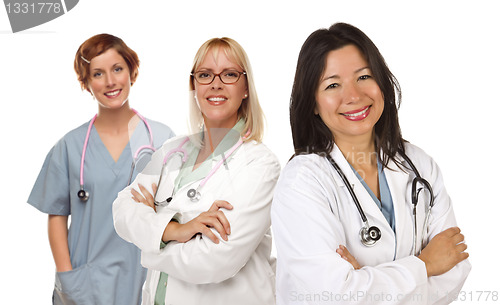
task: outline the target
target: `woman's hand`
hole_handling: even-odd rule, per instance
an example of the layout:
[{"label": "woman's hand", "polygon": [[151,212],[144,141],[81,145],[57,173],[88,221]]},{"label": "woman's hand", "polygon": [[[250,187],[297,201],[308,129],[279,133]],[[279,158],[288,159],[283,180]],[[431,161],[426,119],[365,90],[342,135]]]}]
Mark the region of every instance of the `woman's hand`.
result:
[{"label": "woman's hand", "polygon": [[[133,195],[132,199],[135,201],[139,203],[140,202],[146,205],[151,207],[156,213],[156,207],[154,203],[154,198],[152,194],[143,186],[140,184],[138,184],[140,191],[141,189],[142,195],[134,189],[131,190],[132,195]],[[155,183],[152,184],[152,189],[155,195],[158,189]]]},{"label": "woman's hand", "polygon": [[342,258],[351,264],[354,268],[356,270],[360,269],[361,267],[360,265],[354,257],[355,256],[352,256],[346,247],[342,245],[339,245],[339,247],[336,251]]},{"label": "woman's hand", "polygon": [[170,222],[165,229],[162,240],[165,242],[171,241],[186,242],[193,238],[197,234],[202,234],[211,239],[214,243],[218,244],[219,240],[216,235],[209,229],[213,227],[226,242],[228,240],[227,235],[231,234],[230,224],[223,212],[219,209],[223,208],[229,210],[233,209],[232,205],[226,201],[215,201],[207,212],[202,213],[198,216],[185,224],[181,224],[174,221]]},{"label": "woman's hand", "polygon": [[469,257],[469,253],[463,252],[467,249],[467,245],[464,242],[464,237],[459,228],[457,226],[446,230],[436,235],[422,251],[418,258],[425,262],[428,277],[442,274],[452,269],[455,265]]}]

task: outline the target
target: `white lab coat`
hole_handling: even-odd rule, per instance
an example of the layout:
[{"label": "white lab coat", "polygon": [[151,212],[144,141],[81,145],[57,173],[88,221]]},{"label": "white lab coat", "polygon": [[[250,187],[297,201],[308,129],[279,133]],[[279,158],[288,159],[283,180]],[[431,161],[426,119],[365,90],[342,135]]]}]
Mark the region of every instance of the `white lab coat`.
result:
[{"label": "white lab coat", "polygon": [[[274,188],[280,172],[279,162],[275,156],[265,145],[254,141],[243,143],[227,161],[227,165],[222,165],[200,190],[201,198],[198,202],[191,202],[186,194],[188,189],[199,186],[200,181],[188,184],[180,189],[167,207],[159,207],[156,214],[151,207],[132,201],[130,192],[132,188],[138,190],[137,183],[143,184],[151,191],[151,183],[158,183],[158,173],[164,155],[173,148],[177,148],[181,137],[167,142],[153,157],[151,162],[143,173],[139,174],[134,182],[120,193],[113,205],[114,222],[117,233],[124,239],[137,245],[142,251],[142,265],[148,269],[147,278],[143,288],[143,305],[153,305],[159,278],[160,271],[169,274],[166,293],[166,304],[198,305],[203,304],[275,304],[275,259],[271,257],[270,207]],[[223,210],[231,226],[231,232],[226,243],[222,238],[217,245],[205,236],[199,235],[185,243],[169,242],[164,249],[160,249],[160,242],[165,227],[174,217],[181,223],[185,223],[196,217],[201,213],[208,210],[215,200],[226,200],[234,206],[233,210]],[[180,157],[174,157],[169,163],[170,171],[165,170],[157,198],[166,198],[171,194],[173,183],[180,167]],[[184,147],[190,153],[198,153],[192,143],[188,142]],[[213,168],[222,156],[217,156],[212,162]],[[219,237],[218,232],[211,230]]]},{"label": "white lab coat", "polygon": [[[382,213],[354,173],[336,145],[331,154],[351,184],[371,226],[378,226],[383,236],[372,248],[361,245],[359,232],[363,224],[356,206],[342,180],[326,158],[314,154],[302,155],[293,158],[284,169],[276,188],[272,209],[272,225],[277,251],[277,304],[447,304],[453,301],[463,285],[471,267],[467,260],[460,263],[443,275],[427,278],[425,264],[413,254],[413,219],[411,197],[411,185],[414,174],[411,170],[406,172],[400,169],[391,161],[388,166],[393,170],[384,169],[394,205],[396,233],[392,230]],[[431,212],[426,243],[436,234],[456,224],[451,201],[444,186],[441,173],[436,163],[420,149],[413,145],[406,144],[406,153],[424,179],[428,180],[432,186],[435,197],[434,206]],[[418,226],[418,244],[420,244],[426,205],[428,197],[421,195],[417,204]],[[363,268],[355,271],[351,264],[341,258],[336,251],[340,244],[345,245]]]}]

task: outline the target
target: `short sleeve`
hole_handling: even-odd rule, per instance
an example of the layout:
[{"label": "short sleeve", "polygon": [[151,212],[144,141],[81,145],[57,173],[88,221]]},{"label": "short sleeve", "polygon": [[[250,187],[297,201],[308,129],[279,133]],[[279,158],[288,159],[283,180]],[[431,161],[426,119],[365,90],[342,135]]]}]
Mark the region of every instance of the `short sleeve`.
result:
[{"label": "short sleeve", "polygon": [[68,156],[64,140],[60,140],[50,151],[46,158],[28,199],[28,203],[44,213],[55,215],[68,215],[71,213],[70,204],[70,196],[68,170]]},{"label": "short sleeve", "polygon": [[151,124],[153,130],[154,136],[154,145],[156,148],[160,147],[169,139],[175,137],[175,134],[170,127],[161,123],[153,121],[148,120]]}]

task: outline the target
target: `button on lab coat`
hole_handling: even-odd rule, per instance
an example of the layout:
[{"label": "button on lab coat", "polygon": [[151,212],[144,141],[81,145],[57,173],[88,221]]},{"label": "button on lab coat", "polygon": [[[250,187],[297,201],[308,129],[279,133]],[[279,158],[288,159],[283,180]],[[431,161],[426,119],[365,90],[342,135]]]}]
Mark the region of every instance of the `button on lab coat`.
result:
[{"label": "button on lab coat", "polygon": [[[389,169],[384,169],[393,200],[396,226],[394,232],[380,210],[356,176],[336,145],[331,154],[351,184],[371,226],[378,226],[383,236],[372,248],[361,244],[359,232],[363,225],[360,215],[352,198],[342,180],[326,158],[313,154],[296,156],[287,164],[277,185],[272,208],[272,224],[277,250],[277,304],[449,304],[460,290],[470,270],[470,264],[467,260],[460,263],[443,275],[427,278],[425,264],[413,255],[413,219],[411,197],[411,184],[415,175],[411,170],[403,171],[392,161],[388,164]],[[408,143],[405,151],[423,178],[431,183],[435,197],[434,206],[431,211],[428,233],[423,233],[422,229],[429,198],[427,194],[421,194],[417,206],[418,228],[417,239],[419,251],[422,234],[426,243],[443,230],[457,225],[451,202],[444,186],[441,173],[435,162],[421,150]],[[351,264],[335,253],[340,244],[345,245],[363,268],[355,271]],[[402,164],[407,163],[401,158]]]},{"label": "button on lab coat", "polygon": [[[172,148],[177,148],[184,138],[180,137],[166,143],[153,157],[151,162],[143,173],[139,174],[131,186],[121,191],[113,205],[113,214],[116,231],[124,239],[135,244],[141,249],[142,263],[149,270],[143,290],[143,304],[149,305],[153,304],[160,272],[168,273],[166,296],[166,304],[275,304],[275,259],[271,258],[270,209],[274,187],[279,176],[280,166],[275,156],[261,143],[247,142],[238,148],[215,173],[200,190],[201,196],[199,202],[193,202],[185,195],[190,188],[197,188],[201,181],[190,183],[178,190],[168,206],[158,208],[156,213],[144,204],[134,202],[131,198],[130,188],[138,189],[138,182],[151,191],[151,183],[158,183],[159,171],[163,158]],[[233,205],[233,210],[222,209],[232,228],[227,242],[221,239],[217,245],[205,236],[198,235],[186,243],[171,241],[161,250],[160,243],[165,226],[174,218],[181,223],[186,223],[209,209],[215,200],[225,200]],[[174,181],[181,165],[180,157],[173,157],[163,175],[161,185],[158,191],[158,198],[163,200],[171,194]],[[187,142],[184,147],[188,153],[198,153],[192,142]],[[221,156],[217,156],[212,162],[212,167],[220,160]],[[211,230],[218,236],[217,231]]]}]

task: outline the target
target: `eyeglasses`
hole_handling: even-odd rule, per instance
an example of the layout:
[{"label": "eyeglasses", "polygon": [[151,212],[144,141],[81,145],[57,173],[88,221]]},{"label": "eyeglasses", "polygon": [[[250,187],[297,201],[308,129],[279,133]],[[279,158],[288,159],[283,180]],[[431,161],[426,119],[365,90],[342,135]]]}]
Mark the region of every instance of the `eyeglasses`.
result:
[{"label": "eyeglasses", "polygon": [[200,71],[192,73],[191,74],[198,83],[205,85],[211,84],[214,80],[217,75],[220,79],[223,84],[234,84],[240,79],[241,75],[246,75],[246,72],[241,72],[234,70],[225,70],[220,73],[216,74],[210,71]]}]

